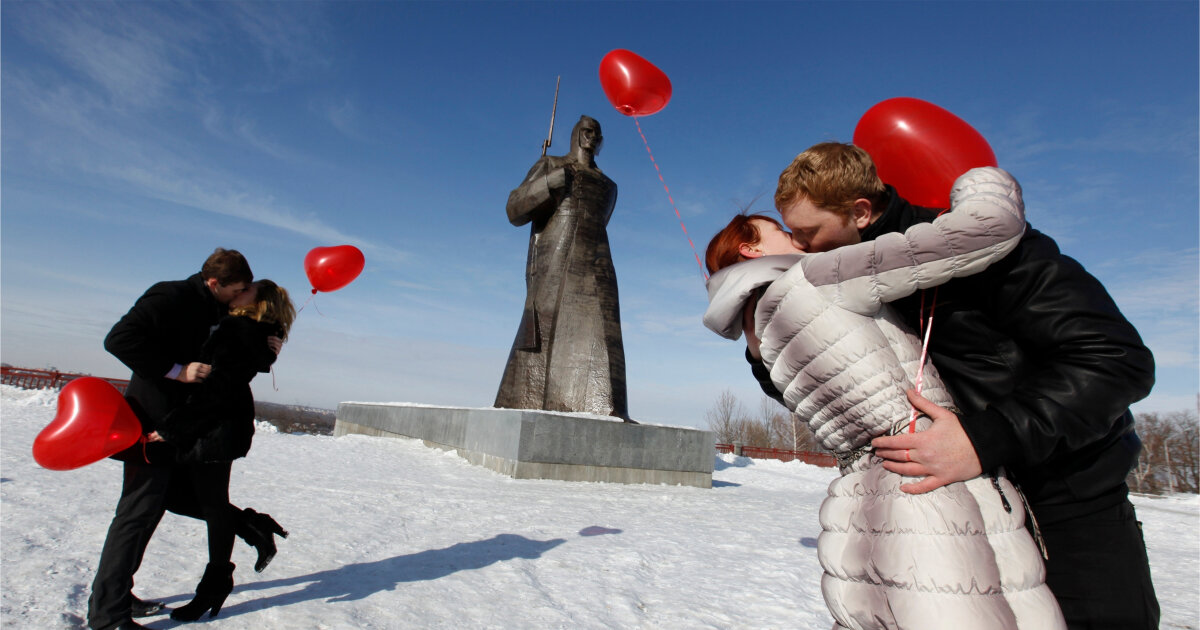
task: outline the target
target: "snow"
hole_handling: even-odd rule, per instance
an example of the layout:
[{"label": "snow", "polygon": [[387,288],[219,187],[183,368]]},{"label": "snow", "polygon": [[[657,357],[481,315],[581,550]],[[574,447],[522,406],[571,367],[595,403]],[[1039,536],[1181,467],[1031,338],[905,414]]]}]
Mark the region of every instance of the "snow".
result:
[{"label": "snow", "polygon": [[[253,573],[254,550],[238,541],[234,557],[237,586],[217,618],[204,620],[211,629],[530,628],[829,628],[832,623],[821,598],[815,544],[818,508],[835,471],[799,463],[716,456],[713,488],[516,480],[468,463],[453,454],[425,447],[418,440],[281,434],[263,424],[248,458],[236,462],[230,491],[235,503],[270,513],[291,533],[264,574]],[[34,436],[54,417],[57,392],[0,386],[0,624],[5,628],[83,628],[90,584],[120,487],[121,465],[109,459],[75,471],[55,472],[38,467],[29,452]],[[1188,496],[1134,498],[1145,532],[1165,628],[1200,628],[1200,499]],[[205,529],[201,522],[168,514],[159,526],[137,578],[136,594],[177,606],[189,600],[205,564]],[[177,627],[167,616],[141,620],[153,629]]]}]

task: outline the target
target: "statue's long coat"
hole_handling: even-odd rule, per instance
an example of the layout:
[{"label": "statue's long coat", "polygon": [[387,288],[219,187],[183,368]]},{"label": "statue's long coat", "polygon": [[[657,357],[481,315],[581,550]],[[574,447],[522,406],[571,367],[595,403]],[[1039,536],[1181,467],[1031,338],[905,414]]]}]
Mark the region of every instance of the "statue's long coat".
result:
[{"label": "statue's long coat", "polygon": [[[624,360],[616,276],[605,229],[616,203],[617,185],[597,168],[580,164],[567,156],[541,157],[520,185],[511,192],[506,209],[513,225],[532,223],[527,262],[527,298],[525,308],[495,402],[496,407],[585,412],[628,418]],[[550,190],[548,175],[564,165],[571,171],[570,194]]]}]

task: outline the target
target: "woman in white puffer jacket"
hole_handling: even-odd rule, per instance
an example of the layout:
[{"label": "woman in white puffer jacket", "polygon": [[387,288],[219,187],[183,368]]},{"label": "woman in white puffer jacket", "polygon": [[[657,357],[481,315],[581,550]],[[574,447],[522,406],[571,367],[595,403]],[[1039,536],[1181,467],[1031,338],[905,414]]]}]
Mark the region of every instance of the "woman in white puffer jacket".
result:
[{"label": "woman in white puffer jacket", "polygon": [[[843,475],[832,483],[821,509],[818,554],[823,569],[822,590],[837,629],[1048,630],[1066,628],[1057,603],[1044,582],[1045,570],[1036,545],[1024,525],[1023,503],[1015,487],[1001,474],[954,483],[925,494],[903,494],[898,486],[911,480],[885,470],[870,449],[871,438],[908,430],[911,411],[904,393],[915,386],[922,344],[885,303],[986,268],[1013,250],[1025,228],[1020,186],[1008,173],[996,168],[980,168],[961,176],[951,192],[951,211],[905,232],[819,254],[767,255],[721,269],[711,277],[705,325],[726,338],[738,339],[745,325],[749,344],[758,343],[762,361],[792,412],[805,421],[822,447],[836,454]],[[943,407],[954,406],[933,365],[924,367],[922,396]],[[762,246],[743,257],[776,252]],[[922,416],[914,426],[921,431],[931,422]],[[758,233],[770,232],[773,221],[766,219]]]}]

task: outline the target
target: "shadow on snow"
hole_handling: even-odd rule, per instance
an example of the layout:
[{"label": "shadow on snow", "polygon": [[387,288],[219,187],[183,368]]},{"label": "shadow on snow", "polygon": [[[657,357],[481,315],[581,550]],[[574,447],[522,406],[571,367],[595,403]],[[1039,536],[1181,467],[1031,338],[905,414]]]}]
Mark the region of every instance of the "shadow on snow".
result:
[{"label": "shadow on snow", "polygon": [[249,583],[235,587],[235,591],[261,590],[303,584],[301,589],[260,599],[243,602],[221,609],[221,616],[232,616],[261,609],[298,603],[311,600],[323,600],[335,602],[360,600],[381,591],[392,590],[400,583],[435,580],[460,571],[480,569],[495,563],[518,558],[535,559],[566,541],[561,538],[543,541],[529,539],[516,534],[500,534],[490,539],[456,544],[446,548],[424,551],[377,561],[351,564],[328,570],[301,576]]}]

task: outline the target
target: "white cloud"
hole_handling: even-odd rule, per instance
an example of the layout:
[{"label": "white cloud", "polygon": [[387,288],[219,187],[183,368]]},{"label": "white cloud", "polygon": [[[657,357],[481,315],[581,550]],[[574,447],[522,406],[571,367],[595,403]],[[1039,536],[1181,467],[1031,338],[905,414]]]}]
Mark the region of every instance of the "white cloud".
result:
[{"label": "white cloud", "polygon": [[[1060,128],[1056,128],[1046,122],[1052,116],[1036,108],[1012,113],[1001,133],[994,134],[991,140],[998,156],[1007,163],[1016,165],[1043,158],[1052,153],[1085,154],[1101,153],[1168,154],[1196,157],[1195,139],[1198,132],[1198,122],[1194,111],[1147,104],[1130,106],[1114,101],[1080,106],[1103,111],[1087,116],[1103,122],[1101,126],[1087,131],[1086,135],[1069,136]],[[1047,132],[1055,133],[1054,137],[1047,137]]]},{"label": "white cloud", "polygon": [[[24,158],[45,161],[70,179],[221,215],[242,219],[304,236],[320,244],[353,244],[368,252],[373,260],[397,263],[408,259],[405,252],[337,228],[315,213],[303,213],[276,199],[275,193],[258,189],[238,176],[197,157],[199,149],[178,131],[155,128],[153,121],[142,115],[129,115],[106,106],[104,101],[80,84],[39,80],[24,71],[5,75],[6,96],[16,95],[16,103],[49,125],[41,125],[42,133],[23,142]],[[305,162],[306,158],[260,135],[255,124],[246,119],[228,122],[217,107],[194,108],[200,127],[227,139],[235,135],[242,143],[276,159]],[[13,147],[6,139],[6,151]]]},{"label": "white cloud", "polygon": [[1124,256],[1096,270],[1104,273],[1108,290],[1127,315],[1154,319],[1172,317],[1187,317],[1194,328],[1200,308],[1200,250],[1193,248],[1182,250],[1169,250],[1158,248],[1150,248],[1131,255]]},{"label": "white cloud", "polygon": [[381,245],[347,234],[312,215],[303,216],[278,203],[270,196],[236,190],[221,181],[203,181],[180,176],[164,168],[154,168],[146,166],[110,166],[98,164],[93,167],[96,172],[114,180],[127,183],[146,196],[205,211],[241,219],[300,234],[320,243],[352,244],[392,259],[404,259],[403,253],[390,247]]},{"label": "white cloud", "polygon": [[188,50],[203,36],[201,31],[185,28],[162,13],[153,5],[133,7],[129,5],[85,3],[54,3],[35,13],[26,36],[32,35],[65,64],[99,86],[109,95],[114,108],[143,108],[161,105],[189,76],[183,66],[190,65]]},{"label": "white cloud", "polygon": [[211,103],[204,107],[200,115],[203,128],[215,137],[236,146],[248,148],[275,159],[293,163],[316,164],[320,162],[317,158],[300,152],[271,137],[259,129],[259,122],[244,116],[230,116],[225,114],[217,104]]},{"label": "white cloud", "polygon": [[249,37],[254,49],[268,69],[267,75],[283,81],[306,78],[312,71],[332,67],[333,61],[323,50],[323,31],[320,25],[324,10],[319,3],[228,2],[216,4],[216,9],[223,13],[217,18],[224,23],[232,22]]}]

